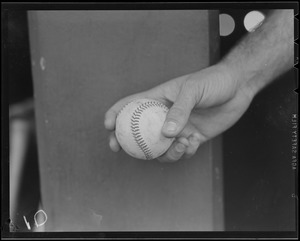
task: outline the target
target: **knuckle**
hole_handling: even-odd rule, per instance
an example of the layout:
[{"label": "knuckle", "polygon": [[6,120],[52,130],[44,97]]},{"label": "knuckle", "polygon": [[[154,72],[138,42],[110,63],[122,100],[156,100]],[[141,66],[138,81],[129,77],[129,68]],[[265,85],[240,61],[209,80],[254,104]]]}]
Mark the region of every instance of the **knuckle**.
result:
[{"label": "knuckle", "polygon": [[191,146],[195,148],[196,149],[199,147],[201,140],[202,139],[200,134],[197,132],[195,133],[189,138]]},{"label": "knuckle", "polygon": [[184,113],[184,111],[181,107],[174,105],[171,110],[171,113],[175,115],[180,115]]},{"label": "knuckle", "polygon": [[185,156],[190,156],[194,155],[197,150],[196,148],[192,147],[191,147],[187,149],[185,153],[187,155]]},{"label": "knuckle", "polygon": [[185,112],[182,108],[177,106],[173,106],[169,112],[168,117],[168,119],[176,120],[180,119],[183,115],[184,117]]},{"label": "knuckle", "polygon": [[166,158],[168,161],[172,161],[173,162],[178,160],[177,156],[175,155],[174,151],[171,151],[166,154]]},{"label": "knuckle", "polygon": [[191,102],[196,103],[198,94],[198,89],[199,83],[198,79],[192,77],[188,79],[187,79],[183,86],[182,87],[188,95],[186,96]]},{"label": "knuckle", "polygon": [[184,152],[178,152],[175,150],[174,150],[167,155],[168,160],[172,161],[175,162],[173,161],[178,161],[180,159]]}]

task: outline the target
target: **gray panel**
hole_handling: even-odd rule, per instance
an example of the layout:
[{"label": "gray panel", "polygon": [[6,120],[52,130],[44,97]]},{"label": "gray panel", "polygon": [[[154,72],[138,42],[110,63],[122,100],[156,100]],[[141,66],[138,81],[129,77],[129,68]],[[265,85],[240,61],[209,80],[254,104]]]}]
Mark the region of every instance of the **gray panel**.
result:
[{"label": "gray panel", "polygon": [[[212,57],[210,28],[216,29],[209,20],[213,15],[208,11],[163,11],[33,11],[29,13],[31,50],[32,55],[36,111],[43,208],[48,216],[45,230],[52,231],[167,230],[207,230],[222,229],[222,200],[220,152],[220,139],[210,142],[202,146],[194,158],[172,164],[165,164],[155,161],[145,161],[133,159],[123,152],[113,154],[108,145],[108,134],[103,125],[104,114],[108,108],[120,98],[147,89],[172,78],[192,72],[208,66]],[[214,41],[214,54],[218,43]],[[214,20],[219,16],[214,12]],[[214,206],[218,212],[214,212]]]}]

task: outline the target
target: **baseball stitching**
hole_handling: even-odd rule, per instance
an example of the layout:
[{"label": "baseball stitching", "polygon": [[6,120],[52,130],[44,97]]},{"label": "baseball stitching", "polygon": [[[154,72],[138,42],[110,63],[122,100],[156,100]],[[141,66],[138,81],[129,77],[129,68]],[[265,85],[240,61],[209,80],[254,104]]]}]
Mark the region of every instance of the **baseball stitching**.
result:
[{"label": "baseball stitching", "polygon": [[147,160],[155,159],[154,158],[153,153],[143,138],[141,133],[139,124],[142,113],[147,109],[151,107],[160,107],[166,109],[168,108],[160,102],[153,101],[149,101],[142,104],[135,109],[131,118],[131,128],[133,137],[135,141],[141,150],[144,154]]}]

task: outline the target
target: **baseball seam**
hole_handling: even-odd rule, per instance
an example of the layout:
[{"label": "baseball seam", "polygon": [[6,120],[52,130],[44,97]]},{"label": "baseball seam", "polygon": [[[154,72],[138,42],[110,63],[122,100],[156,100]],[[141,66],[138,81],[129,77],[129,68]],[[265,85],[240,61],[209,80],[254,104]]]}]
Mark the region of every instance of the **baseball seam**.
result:
[{"label": "baseball seam", "polygon": [[136,108],[132,115],[131,120],[131,128],[133,137],[135,141],[141,150],[144,154],[147,160],[155,159],[154,158],[153,153],[147,144],[142,136],[139,125],[141,116],[142,116],[143,111],[151,107],[160,107],[166,109],[167,107],[161,103],[159,102],[153,101],[149,101],[142,104]]}]

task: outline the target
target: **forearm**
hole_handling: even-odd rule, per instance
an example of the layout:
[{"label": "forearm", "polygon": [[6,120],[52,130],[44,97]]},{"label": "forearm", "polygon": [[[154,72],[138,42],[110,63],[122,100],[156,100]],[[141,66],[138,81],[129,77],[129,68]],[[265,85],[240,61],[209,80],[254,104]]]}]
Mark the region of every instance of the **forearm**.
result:
[{"label": "forearm", "polygon": [[242,88],[252,95],[254,95],[260,90],[277,77],[292,67],[293,67],[294,41],[294,32],[293,23],[294,19],[293,10],[276,10],[267,18],[264,23],[253,32],[248,34],[220,63],[225,66],[232,76],[236,80],[239,87]]}]

